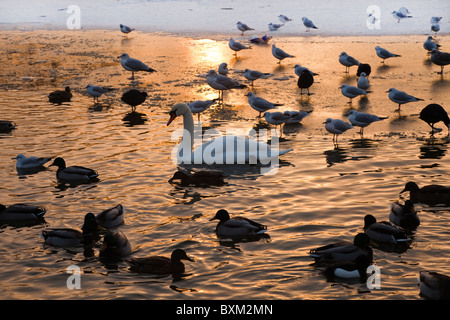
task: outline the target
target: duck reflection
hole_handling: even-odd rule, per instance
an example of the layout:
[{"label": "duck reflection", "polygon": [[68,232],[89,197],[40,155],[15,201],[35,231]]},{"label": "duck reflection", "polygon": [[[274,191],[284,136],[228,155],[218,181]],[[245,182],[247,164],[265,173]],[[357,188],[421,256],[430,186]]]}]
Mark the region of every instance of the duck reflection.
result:
[{"label": "duck reflection", "polygon": [[132,112],[127,113],[122,120],[124,122],[124,126],[128,127],[132,127],[137,125],[141,125],[145,123],[147,121],[147,117],[146,114],[134,111],[130,111]]},{"label": "duck reflection", "polygon": [[419,158],[422,159],[440,159],[444,157],[446,152],[448,148],[449,140],[447,139],[438,139],[431,135],[431,137],[425,140],[424,144],[420,147],[420,153]]}]

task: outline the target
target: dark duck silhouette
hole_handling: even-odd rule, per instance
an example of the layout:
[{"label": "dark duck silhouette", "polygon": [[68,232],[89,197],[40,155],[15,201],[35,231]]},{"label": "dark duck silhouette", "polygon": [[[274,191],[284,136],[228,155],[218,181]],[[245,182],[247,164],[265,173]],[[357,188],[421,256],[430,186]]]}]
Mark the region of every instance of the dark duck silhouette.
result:
[{"label": "dark duck silhouette", "polygon": [[450,186],[434,185],[427,185],[421,188],[414,182],[408,182],[400,193],[408,191],[410,192],[410,200],[414,203],[421,203],[429,205],[435,205],[439,204],[450,205]]},{"label": "dark duck silhouette", "polygon": [[267,231],[267,226],[263,225],[259,223],[244,217],[238,216],[230,217],[228,211],[222,209],[217,211],[215,215],[210,221],[217,219],[220,220],[216,227],[216,234],[220,237],[252,237],[260,235]]},{"label": "dark duck silhouette", "polygon": [[176,180],[180,180],[180,185],[185,186],[191,185],[202,186],[214,185],[215,186],[220,186],[225,184],[224,177],[223,173],[221,171],[209,170],[203,170],[192,173],[188,173],[178,170],[180,171],[175,172],[173,176],[169,181],[169,183],[173,183]]},{"label": "dark duck silhouette", "polygon": [[303,70],[301,74],[298,79],[297,84],[298,86],[301,90],[301,94],[303,94],[303,89],[307,89],[307,94],[310,95],[309,88],[314,82],[314,78],[312,74],[308,71],[310,70]]},{"label": "dark duck silhouette", "polygon": [[360,77],[361,73],[365,73],[367,78],[370,75],[371,71],[371,66],[368,64],[364,63],[360,63],[357,70],[357,76]]},{"label": "dark duck silhouette", "polygon": [[50,166],[57,166],[58,168],[56,175],[59,180],[70,182],[82,182],[97,181],[98,173],[92,169],[80,166],[71,166],[67,167],[64,159],[58,156]]},{"label": "dark duck silhouette", "polygon": [[180,274],[184,273],[185,267],[181,260],[187,260],[193,262],[195,261],[192,258],[188,257],[186,253],[183,249],[175,249],[172,253],[170,258],[162,256],[153,256],[141,258],[137,258],[129,259],[126,261],[130,266],[130,271],[138,273],[146,273],[159,275]]},{"label": "dark duck silhouette", "polygon": [[441,121],[446,125],[449,130],[450,130],[450,120],[448,114],[442,106],[438,104],[428,104],[425,108],[422,109],[420,113],[419,118],[425,122],[432,128],[432,132],[431,133],[439,132],[441,130],[439,129],[435,129],[434,126],[437,123]]},{"label": "dark duck silhouette", "polygon": [[121,98],[121,100],[132,107],[132,111],[135,111],[136,106],[140,105],[140,104],[144,103],[148,95],[146,92],[137,90],[135,89],[131,89],[123,94]]},{"label": "dark duck silhouette", "polygon": [[72,95],[70,87],[66,86],[68,87],[65,87],[65,90],[59,90],[52,92],[48,95],[49,101],[51,103],[57,104],[60,105],[64,102],[70,102],[73,95]]}]

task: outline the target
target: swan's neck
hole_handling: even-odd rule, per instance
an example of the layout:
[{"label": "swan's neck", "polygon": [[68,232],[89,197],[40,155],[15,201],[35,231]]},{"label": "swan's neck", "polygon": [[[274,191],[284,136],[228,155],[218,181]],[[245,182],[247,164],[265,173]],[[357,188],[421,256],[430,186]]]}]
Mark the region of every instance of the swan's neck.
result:
[{"label": "swan's neck", "polygon": [[[183,120],[184,130],[182,143],[187,141],[191,141],[190,142],[191,151],[194,144],[194,120],[192,114],[193,113],[188,112],[183,115]],[[188,135],[187,137],[184,135]]]}]

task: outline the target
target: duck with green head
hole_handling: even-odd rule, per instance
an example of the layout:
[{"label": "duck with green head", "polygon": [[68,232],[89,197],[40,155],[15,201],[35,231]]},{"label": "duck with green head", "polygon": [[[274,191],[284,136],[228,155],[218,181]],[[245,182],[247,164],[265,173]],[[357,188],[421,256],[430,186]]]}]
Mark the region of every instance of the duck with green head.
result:
[{"label": "duck with green head", "polygon": [[57,166],[58,168],[56,175],[58,180],[67,181],[67,182],[84,183],[97,180],[98,174],[95,170],[88,168],[80,166],[71,166],[67,167],[64,159],[60,157],[57,157],[50,166]]},{"label": "duck with green head", "polygon": [[114,260],[119,260],[131,253],[132,249],[131,250],[131,245],[124,233],[120,231],[116,232],[110,232],[106,233],[104,237],[102,246],[100,250],[99,256],[101,259]]}]

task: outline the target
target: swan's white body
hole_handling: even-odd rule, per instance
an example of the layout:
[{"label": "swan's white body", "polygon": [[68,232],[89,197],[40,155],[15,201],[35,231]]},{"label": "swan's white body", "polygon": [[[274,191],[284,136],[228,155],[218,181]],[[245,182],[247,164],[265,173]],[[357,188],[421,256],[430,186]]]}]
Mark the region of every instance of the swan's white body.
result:
[{"label": "swan's white body", "polygon": [[293,149],[283,150],[278,150],[278,148],[272,148],[266,143],[262,142],[242,136],[230,135],[220,136],[206,142],[194,149],[193,148],[194,142],[192,137],[195,137],[194,132],[194,120],[190,109],[188,105],[184,103],[175,104],[170,112],[171,117],[167,125],[168,125],[178,116],[183,116],[184,131],[182,140],[179,145],[177,153],[177,163],[192,164],[258,164],[256,163],[267,164],[278,163],[278,157],[292,150]]}]

